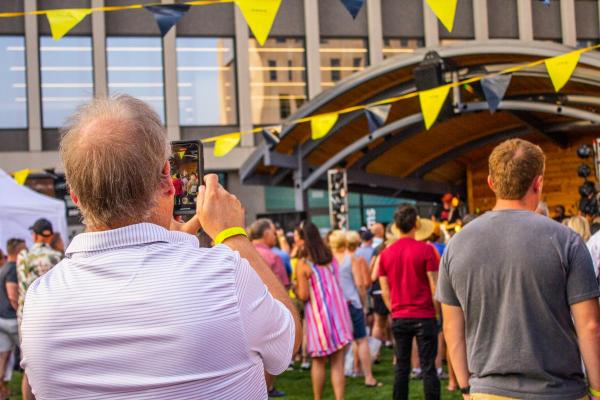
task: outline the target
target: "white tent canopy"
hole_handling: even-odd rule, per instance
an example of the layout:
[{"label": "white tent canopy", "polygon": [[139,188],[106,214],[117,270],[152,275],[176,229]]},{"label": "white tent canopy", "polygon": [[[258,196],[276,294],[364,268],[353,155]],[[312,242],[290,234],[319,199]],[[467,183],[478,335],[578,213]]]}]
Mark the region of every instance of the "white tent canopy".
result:
[{"label": "white tent canopy", "polygon": [[64,202],[33,191],[27,187],[18,185],[13,178],[0,169],[0,247],[4,252],[6,248],[6,241],[11,238],[20,238],[26,240],[28,246],[32,246],[32,238],[28,228],[39,218],[45,218],[51,222],[55,232],[61,233],[65,246],[69,242],[66,214],[66,206]]}]

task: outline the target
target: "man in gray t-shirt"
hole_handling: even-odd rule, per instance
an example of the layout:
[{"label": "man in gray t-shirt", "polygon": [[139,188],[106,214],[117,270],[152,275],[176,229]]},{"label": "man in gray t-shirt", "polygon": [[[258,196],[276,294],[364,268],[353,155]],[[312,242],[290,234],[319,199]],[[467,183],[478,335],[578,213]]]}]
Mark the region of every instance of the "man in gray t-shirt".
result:
[{"label": "man in gray t-shirt", "polygon": [[443,305],[445,335],[461,389],[465,395],[472,392],[471,399],[488,399],[490,395],[521,399],[574,400],[583,398],[589,390],[582,368],[581,357],[585,363],[591,392],[600,389],[600,313],[597,300],[600,294],[593,270],[591,258],[583,241],[576,233],[548,218],[533,213],[540,199],[543,182],[544,157],[540,148],[528,142],[516,139],[504,143],[497,147],[490,157],[490,186],[498,196],[496,208],[475,220],[450,241],[441,263],[436,297]]}]

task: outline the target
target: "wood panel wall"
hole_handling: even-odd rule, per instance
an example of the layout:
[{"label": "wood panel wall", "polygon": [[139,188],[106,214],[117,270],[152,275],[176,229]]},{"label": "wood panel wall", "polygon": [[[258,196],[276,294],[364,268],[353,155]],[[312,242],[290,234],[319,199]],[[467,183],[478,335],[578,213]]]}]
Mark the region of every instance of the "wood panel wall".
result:
[{"label": "wood panel wall", "polygon": [[[571,144],[567,149],[562,149],[547,139],[539,139],[531,140],[543,148],[546,155],[546,170],[543,194],[543,199],[548,205],[552,215],[555,205],[564,205],[569,215],[577,214],[580,196],[578,190],[579,186],[583,183],[583,179],[577,176],[577,167],[585,161],[577,157],[576,151],[579,145],[586,143],[591,146],[594,139],[600,136],[600,133],[579,135],[571,140]],[[482,212],[490,210],[495,205],[495,198],[493,193],[487,185],[488,167],[488,162],[487,158],[494,147],[490,147],[489,151],[468,165],[467,180],[469,208],[470,212]],[[593,158],[589,158],[586,162],[594,172]]]}]

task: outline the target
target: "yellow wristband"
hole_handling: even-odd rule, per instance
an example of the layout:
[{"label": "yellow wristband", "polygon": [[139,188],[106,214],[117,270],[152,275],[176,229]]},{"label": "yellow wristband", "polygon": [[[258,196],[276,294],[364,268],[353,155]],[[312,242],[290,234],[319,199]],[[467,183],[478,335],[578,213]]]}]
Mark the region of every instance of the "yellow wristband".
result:
[{"label": "yellow wristband", "polygon": [[216,245],[221,244],[226,240],[231,237],[240,235],[248,237],[247,236],[247,234],[244,228],[240,227],[233,227],[224,230],[219,233],[214,240]]},{"label": "yellow wristband", "polygon": [[590,387],[589,388],[589,392],[592,396],[596,397],[600,397],[600,391],[595,390]]}]

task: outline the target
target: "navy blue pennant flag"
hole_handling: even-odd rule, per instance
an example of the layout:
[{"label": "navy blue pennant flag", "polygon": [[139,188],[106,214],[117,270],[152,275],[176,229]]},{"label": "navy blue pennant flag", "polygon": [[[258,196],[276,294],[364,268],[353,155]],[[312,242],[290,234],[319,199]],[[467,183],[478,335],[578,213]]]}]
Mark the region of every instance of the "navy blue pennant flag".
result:
[{"label": "navy blue pennant flag", "polygon": [[491,113],[494,113],[497,109],[500,103],[504,97],[511,80],[512,75],[508,74],[509,75],[498,75],[490,77],[483,78],[480,82],[487,102]]},{"label": "navy blue pennant flag", "polygon": [[190,5],[180,4],[164,4],[166,5],[146,6],[144,7],[152,13],[158,25],[162,36],[164,37],[168,32],[190,8]]},{"label": "navy blue pennant flag", "polygon": [[365,109],[365,114],[367,119],[369,130],[372,133],[384,125],[388,117],[389,113],[391,109],[391,104],[387,104],[385,105],[375,106]]},{"label": "navy blue pennant flag", "polygon": [[354,20],[361,9],[364,3],[364,0],[341,0],[343,4],[349,12],[351,15]]}]

